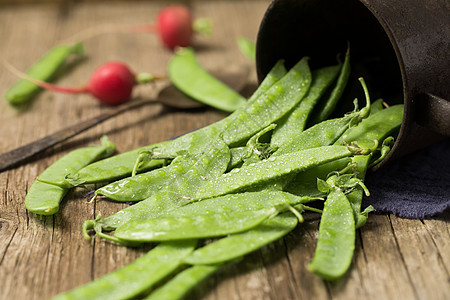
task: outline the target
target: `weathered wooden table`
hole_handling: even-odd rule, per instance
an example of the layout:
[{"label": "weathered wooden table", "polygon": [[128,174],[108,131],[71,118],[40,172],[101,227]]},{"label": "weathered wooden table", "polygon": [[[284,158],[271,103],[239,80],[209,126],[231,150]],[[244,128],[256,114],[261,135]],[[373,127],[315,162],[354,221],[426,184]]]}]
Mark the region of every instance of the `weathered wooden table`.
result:
[{"label": "weathered wooden table", "polygon": [[[129,111],[45,152],[22,166],[0,174],[0,299],[44,299],[88,282],[129,263],[144,253],[143,249],[131,249],[98,239],[92,244],[85,241],[80,233],[83,220],[94,218],[97,210],[108,216],[126,205],[99,200],[89,204],[85,199],[86,189],[76,189],[68,195],[59,213],[49,217],[39,217],[27,212],[24,207],[24,198],[30,185],[46,167],[63,155],[76,148],[97,142],[100,135],[107,134],[117,145],[118,151],[122,152],[166,139],[209,124],[224,117],[223,113],[210,109],[191,111],[172,110],[156,103],[152,103],[138,109]],[[313,218],[304,223],[286,237],[248,256],[240,263],[227,267],[199,286],[189,296],[196,299],[450,299],[449,269],[450,263],[448,213],[431,220],[409,220],[390,215],[371,215],[367,224],[357,233],[357,246],[351,270],[343,280],[334,284],[326,283],[308,272],[305,267],[311,260],[317,236],[318,220]],[[151,23],[166,1],[60,1],[40,3],[29,1],[0,1],[0,56],[20,69],[25,70],[54,44],[85,28],[110,23],[120,24]],[[0,154],[61,129],[110,110],[86,95],[64,95],[44,91],[23,112],[12,108],[4,101],[0,101]],[[260,21],[269,1],[189,1],[196,16],[212,18],[215,33],[210,37],[197,37],[195,45],[199,61],[208,68],[218,68],[231,64],[253,65],[238,49],[236,42],[238,35],[255,39]],[[96,66],[108,60],[123,60],[136,70],[164,74],[171,52],[161,47],[155,35],[142,34],[108,34],[85,41],[87,57],[57,83],[68,86],[83,84]],[[160,85],[138,86],[134,96],[146,99],[155,99]],[[0,92],[4,92],[17,78],[1,68],[0,77]],[[255,88],[257,76],[253,73],[246,88],[249,93]]]}]

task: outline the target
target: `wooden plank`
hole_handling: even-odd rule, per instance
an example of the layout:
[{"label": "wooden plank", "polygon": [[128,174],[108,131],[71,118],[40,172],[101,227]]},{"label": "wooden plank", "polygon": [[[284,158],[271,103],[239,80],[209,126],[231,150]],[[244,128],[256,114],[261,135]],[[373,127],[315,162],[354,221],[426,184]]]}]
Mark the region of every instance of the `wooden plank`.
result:
[{"label": "wooden plank", "polygon": [[[90,281],[127,264],[145,253],[147,248],[127,248],[99,239],[92,244],[84,240],[81,234],[81,226],[85,219],[93,219],[98,211],[107,216],[121,209],[125,204],[111,203],[100,199],[88,204],[85,194],[94,187],[78,188],[69,193],[62,205],[60,213],[49,217],[36,217],[25,210],[23,200],[30,185],[45,168],[71,150],[97,142],[101,135],[106,134],[117,143],[118,152],[122,152],[167,139],[221,119],[225,114],[209,109],[190,111],[178,111],[165,108],[159,104],[150,104],[137,110],[130,111],[104,123],[39,156],[25,165],[0,174],[0,299],[47,299],[52,296]],[[359,231],[352,268],[342,281],[328,284],[307,271],[306,266],[312,259],[316,242],[319,217],[309,213],[305,221],[283,239],[247,256],[240,262],[227,266],[189,293],[188,299],[448,299],[450,294],[449,281],[449,213],[432,220],[407,220],[388,215],[371,215],[368,224]],[[167,2],[161,1],[115,1],[107,3],[103,1],[59,1],[52,3],[18,5],[2,5],[0,12],[0,54],[20,69],[25,69],[52,46],[80,30],[114,21],[123,24],[144,23],[154,19],[158,11]],[[0,101],[0,153],[32,141],[62,128],[97,115],[109,109],[97,103],[88,95],[60,95],[43,91],[25,112],[12,109],[5,101]],[[260,20],[269,1],[199,1],[187,1],[197,16],[212,18],[214,25],[214,35],[210,37],[199,37],[195,44],[200,62],[209,68],[215,68],[234,63],[253,66],[251,62],[239,52],[235,39],[242,35],[255,40]],[[148,71],[164,75],[171,53],[160,46],[155,36],[146,34],[107,34],[85,42],[88,57],[75,66],[70,73],[57,81],[62,85],[83,84],[95,67],[107,60],[119,59],[127,62],[137,71]],[[134,96],[153,101],[163,84],[138,86]],[[0,90],[4,91],[16,79],[6,72],[0,72]],[[257,78],[253,72],[248,90],[252,92]]]}]

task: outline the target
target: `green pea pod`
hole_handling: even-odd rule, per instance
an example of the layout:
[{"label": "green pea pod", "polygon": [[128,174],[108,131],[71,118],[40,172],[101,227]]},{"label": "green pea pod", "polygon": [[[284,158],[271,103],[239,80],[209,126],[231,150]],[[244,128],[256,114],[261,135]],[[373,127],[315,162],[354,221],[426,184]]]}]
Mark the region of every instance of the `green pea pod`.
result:
[{"label": "green pea pod", "polygon": [[195,286],[206,278],[211,275],[219,269],[223,265],[218,264],[214,265],[199,265],[188,268],[178,274],[173,278],[147,296],[144,300],[172,300],[181,299]]},{"label": "green pea pod", "polygon": [[230,146],[240,146],[248,140],[252,136],[264,128],[274,123],[290,112],[304,97],[310,88],[311,80],[311,72],[308,65],[308,58],[302,58],[299,62],[290,69],[280,80],[275,83],[263,94],[257,98],[249,105],[247,105],[235,111],[225,122],[223,137],[226,143]]},{"label": "green pea pod", "polygon": [[286,175],[303,171],[324,163],[345,157],[351,156],[355,153],[344,146],[335,146],[333,145],[304,150],[285,154],[276,157],[273,156],[266,160],[248,165],[238,169],[234,169],[230,172],[222,175],[215,180],[209,181],[201,187],[191,201],[208,198],[241,191],[253,187],[278,179]]},{"label": "green pea pod", "polygon": [[56,296],[51,300],[100,299],[129,299],[137,296],[144,292],[175,271],[182,265],[182,259],[191,253],[195,247],[196,241],[186,240],[182,241],[162,243],[131,263],[119,269],[101,277],[87,284]]},{"label": "green pea pod", "polygon": [[[145,150],[159,147],[171,141],[166,142],[157,143],[148,147],[135,149],[124,153],[118,154],[91,164],[81,169],[72,177],[77,180],[73,180],[74,185],[81,184],[99,183],[116,180],[123,177],[131,175],[133,169],[137,159],[141,152]],[[146,161],[139,167],[139,171],[147,171],[161,166],[164,164],[164,160],[160,159],[154,159],[152,160]]]},{"label": "green pea pod", "polygon": [[114,236],[120,240],[135,242],[166,241],[185,239],[193,239],[217,237],[248,230],[255,227],[263,222],[271,216],[277,213],[276,207],[275,208],[265,209],[253,211],[241,211],[229,213],[204,213],[191,216],[175,217],[160,217],[143,221],[134,221],[123,225],[116,229]]},{"label": "green pea pod", "polygon": [[284,145],[297,137],[298,134],[303,131],[306,125],[306,122],[311,112],[316,104],[326,91],[338,75],[341,65],[332,66],[319,69],[312,72],[312,81],[310,89],[304,99],[294,108],[292,112],[281,119],[271,138],[271,143],[280,146]]},{"label": "green pea pod", "polygon": [[[142,151],[146,151],[155,148],[160,148],[168,144],[175,152],[181,149],[186,149],[191,141],[190,137],[194,133],[189,133],[174,140],[171,140],[135,149],[89,165],[78,172],[74,177],[78,179],[80,183],[96,183],[116,180],[131,175],[137,158]],[[247,102],[247,105],[251,105],[269,89],[272,85],[283,77],[287,72],[282,61],[278,61],[265,78],[257,89]],[[233,113],[226,118],[195,131],[197,133],[212,131],[212,128],[218,131],[223,130],[225,123],[232,122],[226,120],[234,118]],[[147,171],[159,167],[163,164],[164,160],[152,159],[144,162],[139,168],[139,172]],[[177,140],[182,140],[178,144],[179,146],[175,145]],[[239,140],[242,138],[238,136]]]},{"label": "green pea pod", "polygon": [[233,112],[238,108],[246,104],[246,99],[238,93],[216,78],[203,68],[201,67],[196,58],[193,48],[183,48],[175,53],[171,59],[168,66],[168,74],[172,82],[179,90],[196,100],[215,108],[228,112]]},{"label": "green pea pod", "polygon": [[172,189],[181,193],[185,193],[192,190],[193,191],[204,182],[208,179],[215,178],[225,172],[230,160],[230,152],[228,146],[220,139],[215,139],[204,140],[205,146],[204,152],[192,155],[188,154],[176,157],[169,166],[123,179],[104,186],[96,191],[96,195],[103,195],[113,200],[126,202],[133,201],[140,201],[148,198],[164,189]]},{"label": "green pea pod", "polygon": [[335,108],[343,93],[348,81],[350,73],[350,51],[348,50],[346,54],[344,62],[339,76],[335,88],[331,92],[328,98],[320,102],[317,106],[312,113],[309,123],[313,125],[321,122],[327,119],[333,112]]},{"label": "green pea pod", "polygon": [[291,206],[309,202],[312,199],[308,197],[299,197],[279,191],[265,191],[263,192],[248,192],[224,195],[219,197],[211,198],[200,201],[189,203],[189,204],[159,213],[158,217],[179,217],[190,216],[201,213],[215,213],[220,214],[230,212],[234,212],[251,211],[291,205]]},{"label": "green pea pod", "polygon": [[[230,160],[229,148],[222,140],[218,139],[215,143],[208,143],[207,146],[215,145],[205,152],[197,155],[193,155],[192,159],[186,160],[180,156],[180,163],[173,164],[170,180],[163,185],[154,192],[147,192],[145,181],[137,176],[139,180],[126,182],[119,181],[117,185],[113,183],[118,195],[117,198],[124,199],[141,199],[143,195],[152,194],[148,198],[132,206],[126,208],[113,215],[103,219],[86,221],[84,227],[85,237],[88,239],[87,230],[95,228],[96,224],[103,230],[111,230],[131,220],[144,220],[156,216],[162,212],[179,206],[179,199],[184,195],[193,193],[209,179],[213,179],[225,172]],[[129,186],[123,188],[122,183]],[[188,160],[191,163],[186,164]]]},{"label": "green pea pod", "polygon": [[248,231],[236,234],[230,235],[196,250],[184,259],[185,262],[194,265],[213,264],[226,262],[248,254],[282,237],[294,229],[298,223],[298,218],[288,211],[275,217],[267,220],[258,226]]},{"label": "green pea pod", "polygon": [[194,156],[179,156],[173,160],[171,164],[165,167],[160,168],[144,173],[139,174],[135,176],[125,178],[111,183],[100,188],[95,191],[95,195],[99,195],[107,197],[112,200],[122,202],[137,202],[148,198],[162,189],[170,187],[170,184],[173,184],[172,180],[177,177],[178,174],[184,173],[186,168],[190,168],[197,161],[198,157]]},{"label": "green pea pod", "polygon": [[296,151],[323,146],[331,145],[337,141],[343,134],[347,132],[348,128],[357,124],[369,116],[370,102],[368,100],[367,106],[359,111],[355,111],[344,116],[345,117],[323,121],[309,128],[291,139],[282,145],[280,145],[278,150],[273,154],[276,156]]},{"label": "green pea pod", "polygon": [[336,280],[342,277],[346,272],[350,266],[352,259],[355,246],[355,222],[352,208],[345,194],[339,188],[333,188],[328,196],[324,206],[319,228],[319,233],[316,250],[312,261],[308,266],[308,270],[326,280]]},{"label": "green pea pod", "polygon": [[51,215],[58,212],[60,202],[71,186],[64,186],[65,177],[75,173],[83,167],[101,158],[111,155],[115,149],[115,144],[111,143],[105,135],[101,140],[101,145],[82,148],[73,151],[64,156],[47,168],[31,186],[25,198],[25,207],[31,212],[42,215]]},{"label": "green pea pod", "polygon": [[[72,45],[60,45],[55,47],[49,51],[27,71],[27,75],[35,79],[43,81],[51,81],[69,57],[73,55],[84,55],[84,48],[82,43],[77,43]],[[14,84],[11,88],[6,91],[4,98],[12,104],[18,106],[23,105],[30,101],[41,89],[39,86],[25,79],[21,79]]]}]

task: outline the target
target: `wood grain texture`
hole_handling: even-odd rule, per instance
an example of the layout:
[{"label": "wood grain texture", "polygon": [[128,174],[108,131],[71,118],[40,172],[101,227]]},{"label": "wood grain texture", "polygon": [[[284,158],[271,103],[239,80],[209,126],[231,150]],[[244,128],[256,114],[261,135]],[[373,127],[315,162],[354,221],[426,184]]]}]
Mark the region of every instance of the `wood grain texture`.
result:
[{"label": "wood grain texture", "polygon": [[[103,123],[41,154],[24,165],[0,174],[0,299],[47,299],[52,296],[90,281],[129,263],[146,252],[144,248],[130,249],[100,239],[88,244],[81,235],[81,226],[84,220],[94,218],[98,210],[107,216],[126,206],[99,199],[89,204],[85,194],[94,187],[78,188],[68,194],[58,214],[43,218],[29,213],[24,209],[24,199],[29,186],[45,168],[71,150],[97,142],[101,135],[106,134],[117,143],[118,153],[170,138],[211,123],[224,117],[223,113],[210,109],[179,111],[166,108],[159,104],[149,104],[138,109],[129,111]],[[306,267],[312,258],[317,237],[318,219],[316,215],[308,215],[305,222],[284,238],[249,255],[239,262],[225,267],[201,284],[188,295],[189,299],[431,299],[450,299],[449,213],[432,220],[408,220],[389,215],[371,215],[367,224],[358,232],[356,250],[351,271],[338,283],[326,283],[307,271]],[[62,1],[24,1],[22,6],[0,1],[0,52],[2,57],[21,70],[25,70],[53,45],[83,29],[108,23],[129,24],[151,22],[166,1]],[[25,110],[19,111],[11,107],[4,101],[0,101],[0,154],[66,127],[96,116],[111,109],[100,105],[86,95],[62,95],[43,91]],[[253,67],[252,63],[240,53],[235,39],[242,35],[255,40],[260,20],[270,1],[265,0],[227,1],[199,1],[183,1],[191,6],[196,16],[212,18],[215,33],[210,37],[197,37],[195,45],[200,63],[212,69],[231,64],[245,64]],[[155,36],[146,34],[107,34],[85,41],[88,56],[57,82],[62,85],[78,85],[84,83],[94,68],[107,60],[121,60],[130,64],[135,71],[147,71],[164,75],[171,53],[160,46]],[[141,99],[155,99],[162,84],[137,87],[134,96]],[[4,92],[15,80],[14,76],[2,70],[0,74],[0,93]],[[251,92],[255,85],[256,75],[252,73],[247,90]]]}]

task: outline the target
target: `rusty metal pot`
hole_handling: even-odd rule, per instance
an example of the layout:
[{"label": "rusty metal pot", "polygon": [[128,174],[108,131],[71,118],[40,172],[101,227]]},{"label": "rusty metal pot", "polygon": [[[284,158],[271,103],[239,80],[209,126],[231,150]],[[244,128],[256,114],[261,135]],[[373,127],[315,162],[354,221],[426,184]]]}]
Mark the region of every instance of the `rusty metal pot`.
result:
[{"label": "rusty metal pot", "polygon": [[275,0],[269,6],[260,25],[257,41],[256,54],[256,64],[259,81],[263,78],[278,59],[284,59],[289,67],[304,56],[309,56],[312,68],[336,63],[336,53],[345,53],[348,43],[350,43],[353,73],[357,77],[364,76],[369,84],[373,99],[380,96],[390,103],[395,99],[405,105],[403,122],[395,144],[391,152],[381,165],[450,136],[450,89],[450,61],[449,52],[450,35],[449,2],[444,0],[282,0]]}]

